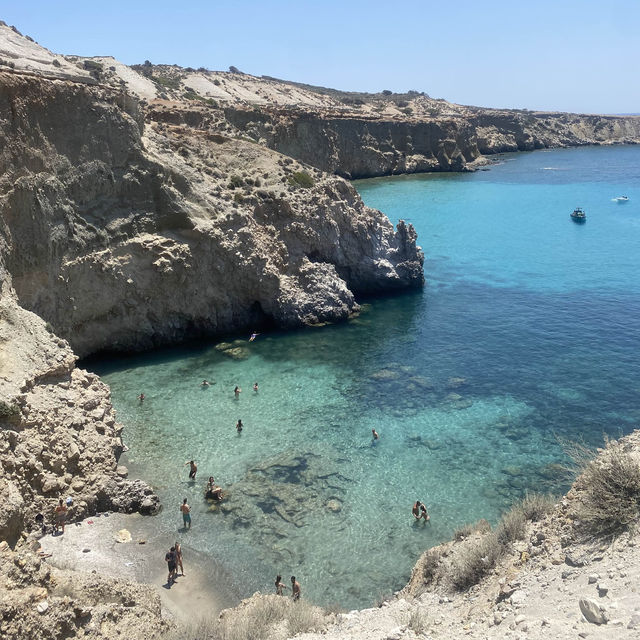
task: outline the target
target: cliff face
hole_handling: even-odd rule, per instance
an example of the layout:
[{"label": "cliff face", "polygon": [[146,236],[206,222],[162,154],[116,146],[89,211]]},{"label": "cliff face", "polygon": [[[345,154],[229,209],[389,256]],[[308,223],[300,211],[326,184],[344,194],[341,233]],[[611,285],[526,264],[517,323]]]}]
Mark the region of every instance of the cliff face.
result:
[{"label": "cliff face", "polygon": [[273,149],[323,170],[353,179],[396,174],[436,171],[460,171],[472,169],[487,155],[512,151],[527,151],[544,148],[619,143],[638,143],[640,139],[640,117],[591,116],[568,114],[544,114],[470,109],[462,116],[420,118],[376,117],[353,114],[347,117],[314,111],[299,113],[294,111],[260,112],[240,107],[229,107],[225,111],[228,120],[241,131]]},{"label": "cliff face", "polygon": [[192,335],[247,329],[265,323],[287,326],[344,318],[358,307],[353,294],[422,285],[422,258],[413,229],[402,224],[396,232],[384,216],[364,206],[354,189],[341,179],[322,174],[251,142],[188,126],[190,121],[201,123],[207,109],[195,107],[173,109],[177,124],[154,121],[142,136],[142,119],[135,100],[111,89],[4,74],[0,79],[0,141],[3,147],[0,210],[4,248],[2,257],[20,304],[45,319],[81,355],[105,348],[142,348]]},{"label": "cliff face", "polygon": [[0,302],[0,539],[14,544],[25,530],[37,529],[36,514],[42,514],[48,527],[52,524],[54,508],[59,498],[71,497],[73,501],[69,515],[71,520],[106,510],[154,512],[159,508],[158,498],[144,482],[128,480],[126,469],[116,464],[123,447],[120,435],[123,426],[116,423],[108,388],[94,375],[75,368],[75,357],[67,343],[51,333],[39,317],[21,308],[6,295]]}]

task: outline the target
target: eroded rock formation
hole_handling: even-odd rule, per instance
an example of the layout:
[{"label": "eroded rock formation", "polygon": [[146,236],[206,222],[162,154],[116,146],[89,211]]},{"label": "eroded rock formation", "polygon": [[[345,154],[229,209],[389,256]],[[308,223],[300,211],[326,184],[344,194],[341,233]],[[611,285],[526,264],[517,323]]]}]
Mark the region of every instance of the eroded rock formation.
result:
[{"label": "eroded rock formation", "polygon": [[[400,223],[397,232],[383,215],[365,207],[354,189],[342,179],[320,173],[251,142],[177,124],[153,123],[143,137],[141,115],[134,100],[114,90],[5,74],[0,81],[3,200],[0,204],[5,245],[4,259],[20,304],[44,318],[81,355],[107,348],[144,348],[190,336],[240,330],[269,323],[284,327],[345,318],[358,307],[353,294],[422,285],[422,259],[412,227]],[[183,109],[181,121],[187,121],[198,108]]]}]

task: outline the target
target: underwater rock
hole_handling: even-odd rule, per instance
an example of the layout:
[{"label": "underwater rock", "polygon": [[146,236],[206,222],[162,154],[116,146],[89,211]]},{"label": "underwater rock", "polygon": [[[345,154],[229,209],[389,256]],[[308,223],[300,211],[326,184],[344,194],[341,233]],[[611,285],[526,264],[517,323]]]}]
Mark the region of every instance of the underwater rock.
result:
[{"label": "underwater rock", "polygon": [[433,382],[430,378],[419,376],[413,376],[408,379],[408,383],[409,383],[422,390],[427,391],[433,390],[435,386]]},{"label": "underwater rock", "polygon": [[456,389],[466,385],[467,381],[466,378],[460,377],[450,377],[447,382],[446,387],[448,389]]},{"label": "underwater rock", "polygon": [[369,376],[371,380],[384,381],[388,381],[397,380],[400,378],[400,374],[396,371],[386,368],[374,373]]},{"label": "underwater rock", "polygon": [[233,348],[226,349],[222,351],[223,355],[227,356],[235,360],[243,360],[249,358],[249,351],[244,347],[231,347]]},{"label": "underwater rock", "polygon": [[338,512],[343,508],[341,496],[352,481],[332,468],[330,458],[308,452],[303,454],[297,453],[285,453],[250,468],[242,479],[232,485],[233,499],[225,500],[218,509],[232,520],[232,527],[248,527],[260,521],[255,534],[259,544],[272,546],[291,535],[293,530],[304,527],[312,514],[327,510]]},{"label": "underwater rock", "polygon": [[451,408],[458,410],[469,408],[473,405],[473,401],[458,394],[453,392],[446,395],[443,401],[445,403]]},{"label": "underwater rock", "polygon": [[233,346],[233,344],[228,342],[222,342],[214,346],[214,348],[218,351],[225,351],[231,349]]}]

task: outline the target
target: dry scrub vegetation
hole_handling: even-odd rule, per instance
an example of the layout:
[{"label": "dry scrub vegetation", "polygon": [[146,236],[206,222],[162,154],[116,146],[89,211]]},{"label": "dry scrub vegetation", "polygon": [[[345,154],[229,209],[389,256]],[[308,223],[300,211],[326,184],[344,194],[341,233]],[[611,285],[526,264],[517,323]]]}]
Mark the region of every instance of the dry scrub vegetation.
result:
[{"label": "dry scrub vegetation", "polygon": [[461,591],[465,590],[476,584],[494,568],[499,561],[510,549],[513,542],[524,539],[527,529],[527,522],[539,520],[552,509],[555,501],[552,496],[536,494],[527,494],[523,500],[516,504],[503,515],[494,530],[485,519],[473,525],[469,524],[458,529],[454,534],[454,539],[460,543],[447,553],[440,548],[431,549],[422,557],[422,576],[425,585],[441,582]]},{"label": "dry scrub vegetation", "polygon": [[604,449],[596,459],[593,452],[580,445],[574,445],[569,452],[574,462],[582,473],[576,482],[577,498],[574,505],[577,532],[586,538],[612,537],[635,525],[640,515],[640,461],[619,442],[606,441]]},{"label": "dry scrub vegetation", "polygon": [[318,631],[334,618],[318,607],[312,605],[304,600],[294,602],[289,598],[273,595],[263,595],[244,602],[234,609],[224,611],[219,619],[204,619],[186,629],[181,627],[164,640],[283,640],[308,631]]}]

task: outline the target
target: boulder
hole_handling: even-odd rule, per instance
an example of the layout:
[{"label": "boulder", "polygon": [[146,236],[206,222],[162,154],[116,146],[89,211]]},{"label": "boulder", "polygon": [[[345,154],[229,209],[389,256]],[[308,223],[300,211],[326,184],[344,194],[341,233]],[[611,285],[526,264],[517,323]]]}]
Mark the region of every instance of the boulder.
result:
[{"label": "boulder", "polygon": [[580,610],[587,621],[593,624],[599,625],[606,624],[607,621],[603,611],[598,603],[591,599],[585,598],[581,598],[579,601]]}]

